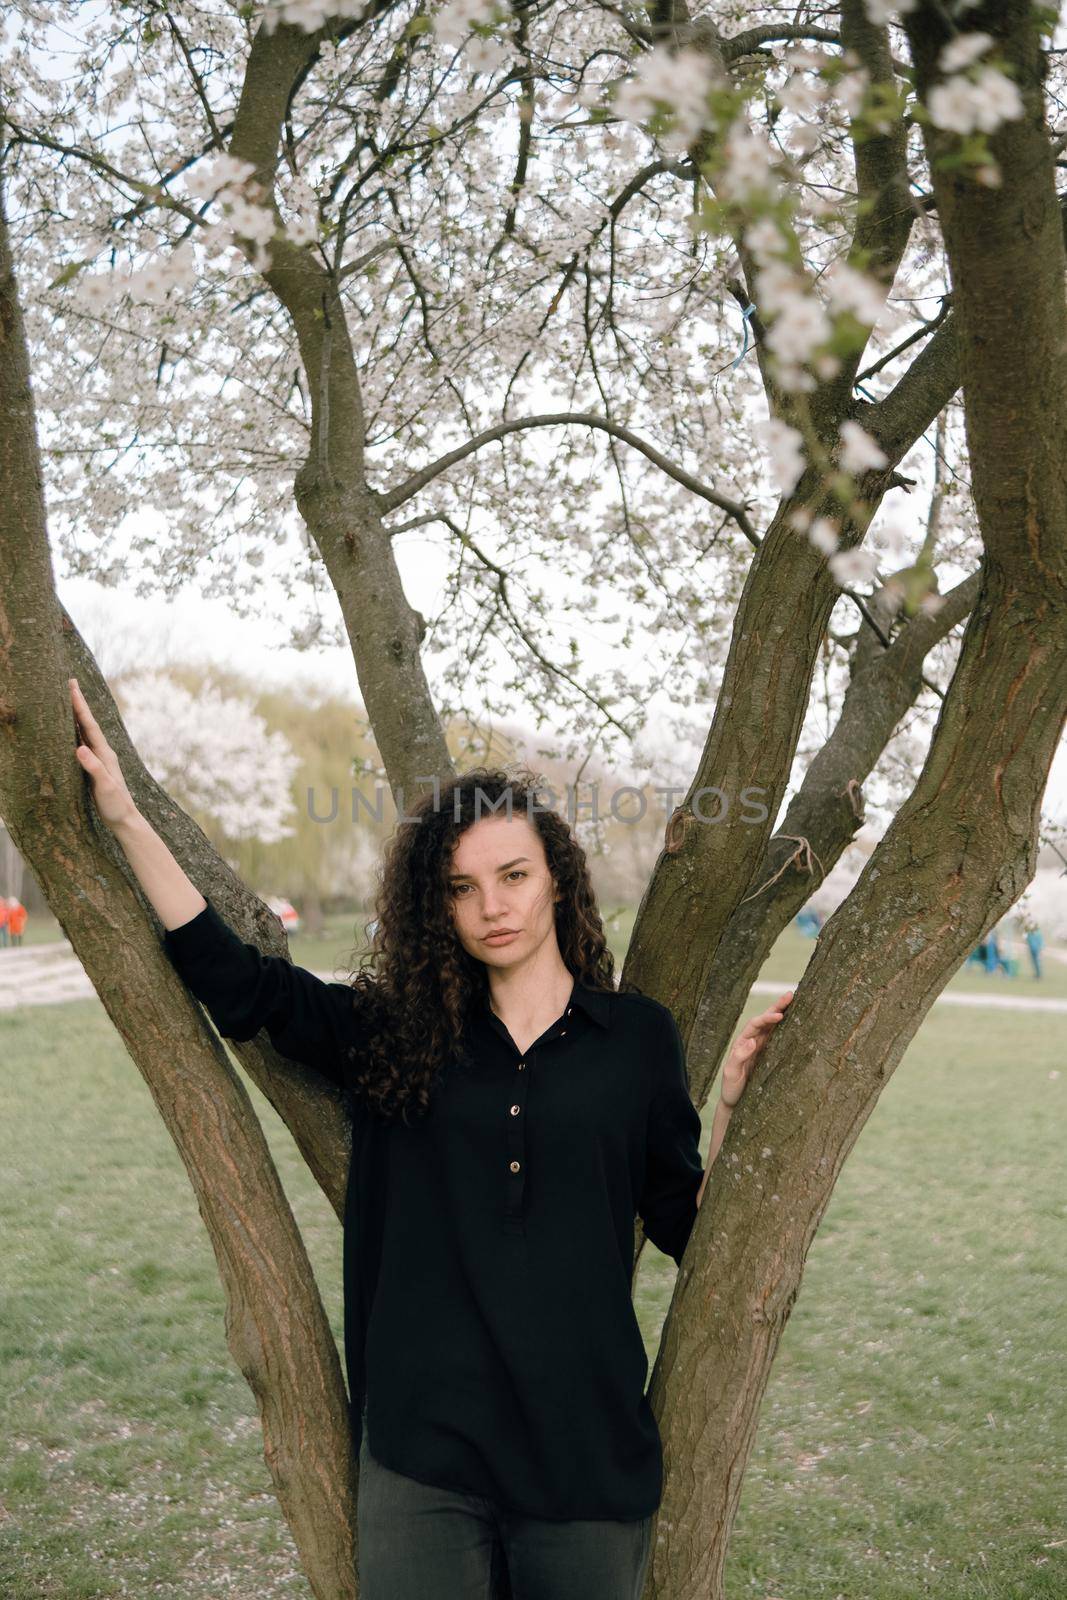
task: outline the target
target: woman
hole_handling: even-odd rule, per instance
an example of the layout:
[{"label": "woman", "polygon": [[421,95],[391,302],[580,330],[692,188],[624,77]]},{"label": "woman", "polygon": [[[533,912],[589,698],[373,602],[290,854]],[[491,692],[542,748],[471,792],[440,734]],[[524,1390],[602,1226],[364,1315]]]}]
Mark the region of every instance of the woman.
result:
[{"label": "woman", "polygon": [[[662,1482],[661,1439],[644,1388],[648,1365],[630,1294],[635,1213],[652,1242],[680,1263],[705,1183],[680,1034],[668,1008],[636,992],[618,992],[584,853],[561,817],[538,809],[532,780],[479,768],[442,785],[397,830],[385,853],[372,950],[348,983],[330,983],[241,941],[192,883],[133,804],[116,760],[73,678],[72,702],[84,742],[77,746],[100,816],[114,831],[163,926],[166,953],[226,1038],[249,1039],[264,1028],[281,1055],[317,1069],[342,1090],[354,1127],[345,1222],[345,1342],[354,1435],[359,1449],[358,1544],[363,1600],[475,1600],[506,1593],[518,1600],[635,1600],[642,1592]],[[743,1029],[725,1064],[708,1169],[754,1062],[792,996],[788,994]]]}]

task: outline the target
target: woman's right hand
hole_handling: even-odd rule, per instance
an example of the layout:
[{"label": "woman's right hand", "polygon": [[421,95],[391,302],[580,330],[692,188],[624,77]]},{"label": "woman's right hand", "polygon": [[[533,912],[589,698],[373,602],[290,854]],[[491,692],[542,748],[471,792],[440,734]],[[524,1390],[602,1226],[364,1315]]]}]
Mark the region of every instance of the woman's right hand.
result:
[{"label": "woman's right hand", "polygon": [[91,782],[93,798],[99,816],[112,830],[138,816],[137,808],[124,780],[117,757],[107,742],[75,678],[69,678],[69,685],[77,730],[84,741],[76,746],[76,756]]}]

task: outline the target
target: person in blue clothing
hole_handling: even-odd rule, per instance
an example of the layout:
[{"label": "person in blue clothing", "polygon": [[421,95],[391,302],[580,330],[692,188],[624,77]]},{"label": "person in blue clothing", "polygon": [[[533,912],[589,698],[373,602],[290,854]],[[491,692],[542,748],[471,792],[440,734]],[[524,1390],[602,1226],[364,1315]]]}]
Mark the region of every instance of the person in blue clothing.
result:
[{"label": "person in blue clothing", "polygon": [[998,928],[994,927],[987,934],[985,944],[985,970],[989,973],[994,973],[1003,965],[1000,948]]},{"label": "person in blue clothing", "polygon": [[1025,937],[1034,978],[1040,980],[1042,976],[1041,955],[1044,941],[1041,929],[1036,926],[1027,930]]},{"label": "person in blue clothing", "polygon": [[360,1466],[357,1506],[360,1593],[367,1600],[638,1600],[645,1581],[664,1468],[658,1430],[644,1386],[648,1365],[630,1294],[636,1216],[651,1242],[680,1264],[727,1121],[793,992],[744,1025],[724,1062],[706,1169],[699,1158],[700,1119],[689,1093],[683,1040],[669,1008],[634,989],[618,987],[584,852],[564,818],[540,806],[534,775],[481,767],[444,782],[415,806],[386,847],[372,946],[347,982],[330,982],[241,940],[136,809],[118,765],[74,679],[70,682],[82,763],[101,819],[112,829],[164,929],[164,950],[225,1038],[248,1040],[264,1029],[281,1056],[311,1067],[340,1087],[353,1120],[353,1153],[345,1205],[344,1308],[351,1423]]}]

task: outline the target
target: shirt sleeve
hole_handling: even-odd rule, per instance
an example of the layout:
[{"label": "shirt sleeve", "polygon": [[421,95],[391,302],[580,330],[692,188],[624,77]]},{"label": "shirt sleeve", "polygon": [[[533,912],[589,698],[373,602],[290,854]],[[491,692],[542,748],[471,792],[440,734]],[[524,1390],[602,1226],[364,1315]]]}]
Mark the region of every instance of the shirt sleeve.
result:
[{"label": "shirt sleeve", "polygon": [[657,1073],[658,1087],[654,1090],[648,1111],[645,1181],[638,1209],[646,1234],[653,1244],[680,1264],[697,1214],[696,1196],[704,1173],[699,1148],[702,1121],[689,1093],[684,1047],[676,1022],[668,1010]]},{"label": "shirt sleeve", "polygon": [[191,992],[204,1005],[221,1036],[239,1041],[250,1040],[263,1028],[281,1055],[311,1067],[336,1084],[344,1085],[351,1075],[347,1065],[352,1047],[358,1044],[357,1008],[352,987],[345,982],[329,982],[281,957],[262,954],[255,945],[242,941],[209,900],[202,911],[176,929],[165,930],[163,944],[167,956]]}]

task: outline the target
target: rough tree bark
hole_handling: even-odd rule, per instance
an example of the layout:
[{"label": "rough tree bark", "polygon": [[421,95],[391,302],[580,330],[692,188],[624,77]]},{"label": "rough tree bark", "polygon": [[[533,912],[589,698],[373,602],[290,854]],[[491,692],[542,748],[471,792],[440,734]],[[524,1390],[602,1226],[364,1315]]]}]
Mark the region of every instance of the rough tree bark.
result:
[{"label": "rough tree bark", "polygon": [[47,536],[28,357],[0,193],[0,809],[16,846],[28,862],[146,1084],[185,1164],[216,1258],[226,1299],[225,1327],[228,1346],[255,1395],[263,1430],[265,1460],[314,1592],[322,1600],[346,1600],[355,1594],[354,1510],[358,1483],[339,1356],[303,1243],[246,1089],[166,958],[156,929],[106,829],[95,826],[86,803],[87,781],[74,756],[73,724],[67,687],[68,664]]},{"label": "rough tree bark", "polygon": [[[647,1593],[679,1599],[722,1594],[726,1545],[771,1363],[799,1287],[804,1260],[844,1159],[931,1004],[977,940],[1017,898],[1035,871],[1041,798],[1067,710],[1067,407],[1063,241],[1041,93],[1042,61],[1030,6],[1016,3],[968,12],[968,26],[992,33],[1015,67],[1028,112],[990,137],[1004,182],[993,190],[936,166],[945,139],[926,131],[953,282],[973,492],[986,554],[978,594],[922,775],[848,898],[825,927],[789,1012],[767,1049],[723,1142],[719,1182],[707,1190],[682,1266],[651,1383],[668,1469],[658,1525],[669,1524],[670,1539],[655,1542]],[[939,6],[925,5],[905,18],[924,90],[946,36]]]},{"label": "rough tree bark", "polygon": [[[295,484],[297,506],[323,558],[340,604],[366,709],[400,815],[437,778],[447,777],[454,768],[427,683],[419,649],[426,626],[407,601],[376,491],[368,484],[365,471],[363,406],[360,383],[339,283],[311,253],[278,234],[271,246],[271,263],[263,276],[291,316],[312,402],[311,444]],[[230,154],[253,164],[263,203],[275,210],[275,180],[283,123],[293,96],[318,51],[323,35],[281,24],[273,33],[258,29],[251,48],[230,145]]]},{"label": "rough tree bark", "polygon": [[[777,939],[835,864],[864,820],[863,784],[906,710],[913,704],[921,685],[924,658],[932,647],[966,617],[979,591],[979,574],[973,574],[946,595],[937,615],[917,614],[886,647],[864,620],[853,653],[852,671],[837,724],[826,743],[813,758],[779,829],[772,837],[747,890],[728,918],[698,1006],[687,1056],[691,1094],[697,1107],[703,1110],[753,984]],[[639,1222],[635,1229],[634,1274],[646,1239]],[[878,620],[877,600],[870,607]]]}]

